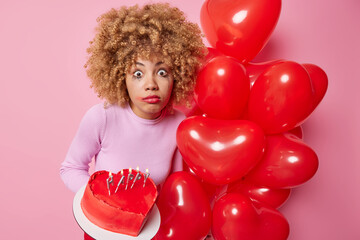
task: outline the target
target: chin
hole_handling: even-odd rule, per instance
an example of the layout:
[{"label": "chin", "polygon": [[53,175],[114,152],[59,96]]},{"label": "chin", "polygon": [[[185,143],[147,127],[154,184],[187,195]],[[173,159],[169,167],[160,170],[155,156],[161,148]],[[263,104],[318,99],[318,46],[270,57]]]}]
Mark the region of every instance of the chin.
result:
[{"label": "chin", "polygon": [[163,108],[159,106],[150,106],[145,109],[144,110],[145,113],[153,115],[160,114],[162,110],[164,107]]}]

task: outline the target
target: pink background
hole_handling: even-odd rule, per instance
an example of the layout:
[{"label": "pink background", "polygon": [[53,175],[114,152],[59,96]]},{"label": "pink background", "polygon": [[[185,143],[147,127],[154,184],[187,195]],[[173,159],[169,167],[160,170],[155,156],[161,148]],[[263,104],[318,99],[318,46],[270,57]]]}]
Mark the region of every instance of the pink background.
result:
[{"label": "pink background", "polygon": [[[82,232],[74,221],[71,210],[73,193],[66,189],[59,177],[59,168],[82,116],[88,108],[99,101],[90,86],[83,67],[85,60],[85,51],[92,36],[97,16],[112,7],[133,3],[134,1],[57,0],[7,1],[1,0],[0,5],[0,110],[0,157],[0,239],[81,239]],[[360,239],[359,169],[360,161],[359,140],[360,134],[359,87],[359,42],[360,4],[359,0],[284,0],[279,22],[267,46],[257,57],[256,62],[282,58],[303,63],[313,63],[323,68],[329,76],[329,89],[323,101],[303,126],[306,143],[316,151],[320,160],[320,167],[315,177],[304,185],[294,190],[290,200],[280,209],[291,225],[290,240],[317,240]],[[203,0],[175,0],[169,1],[183,10],[191,21],[200,23],[199,14]]]}]

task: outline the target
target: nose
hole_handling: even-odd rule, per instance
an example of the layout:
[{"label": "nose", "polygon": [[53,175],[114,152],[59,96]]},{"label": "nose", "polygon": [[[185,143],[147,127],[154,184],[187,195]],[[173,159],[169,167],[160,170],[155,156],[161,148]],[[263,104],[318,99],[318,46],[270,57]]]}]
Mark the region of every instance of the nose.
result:
[{"label": "nose", "polygon": [[145,86],[145,90],[147,91],[151,90],[149,91],[155,91],[159,89],[158,86],[157,81],[156,83],[156,78],[154,76],[150,76],[146,79]]}]

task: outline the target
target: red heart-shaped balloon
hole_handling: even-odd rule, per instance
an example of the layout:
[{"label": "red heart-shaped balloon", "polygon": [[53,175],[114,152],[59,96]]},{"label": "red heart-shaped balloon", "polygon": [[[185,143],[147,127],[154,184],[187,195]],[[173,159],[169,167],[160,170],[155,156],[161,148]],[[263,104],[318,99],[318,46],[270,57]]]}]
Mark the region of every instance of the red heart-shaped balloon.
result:
[{"label": "red heart-shaped balloon", "polygon": [[282,214],[276,210],[253,202],[247,197],[241,194],[235,193],[229,193],[218,200],[215,204],[213,210],[213,218],[212,233],[216,240],[230,239],[253,240],[286,240],[289,234],[289,224]]},{"label": "red heart-shaped balloon", "polygon": [[280,60],[275,60],[266,62],[258,63],[250,63],[250,62],[245,65],[246,71],[249,77],[250,83],[252,87],[253,85],[260,74],[261,74],[268,68],[274,65],[275,64],[286,61],[284,60],[278,59]]},{"label": "red heart-shaped balloon", "polygon": [[204,31],[206,37],[210,44],[222,52],[226,55],[235,57],[242,62],[247,62],[254,58],[266,44],[271,34],[275,27],[279,17],[281,8],[281,0],[243,0],[239,1],[229,0],[206,0],[202,6],[200,15],[201,21],[201,25]]},{"label": "red heart-shaped balloon", "polygon": [[271,188],[290,188],[298,186],[304,183],[314,176],[318,168],[318,158],[315,152],[298,138],[292,134],[283,133],[283,134],[267,136],[267,144],[265,153],[262,159],[256,166],[247,176],[248,180],[263,186],[267,186]]},{"label": "red heart-shaped balloon", "polygon": [[250,91],[250,84],[248,76],[246,74],[244,66],[238,61],[236,59],[225,56],[217,56],[210,60],[200,71],[198,75],[194,93],[195,93],[195,100],[202,111],[210,117],[221,119],[239,119],[246,107]]},{"label": "red heart-shaped balloon", "polygon": [[197,176],[206,181],[213,184],[226,184],[241,178],[255,166],[259,160],[263,152],[265,144],[265,137],[261,128],[254,123],[246,120],[221,120],[200,116],[196,116],[185,119],[179,126],[177,132],[177,143],[184,160]]},{"label": "red heart-shaped balloon", "polygon": [[268,187],[258,185],[248,181],[246,179],[244,180],[236,181],[229,184],[226,193],[239,193],[249,197],[252,201],[256,201],[272,207],[274,208],[278,208],[284,204],[289,197],[291,190],[289,189],[272,189]]},{"label": "red heart-shaped balloon", "polygon": [[310,110],[311,113],[314,110],[324,97],[328,87],[328,79],[326,73],[319,67],[313,64],[302,64],[303,66],[307,71],[310,77],[312,84],[314,93],[313,106]]},{"label": "red heart-shaped balloon", "polygon": [[212,208],[216,200],[220,198],[226,191],[228,187],[228,185],[227,184],[223,185],[215,185],[207,182],[197,176],[186,163],[184,160],[183,165],[184,169],[183,170],[189,173],[193,176],[199,181],[209,200],[210,205]]},{"label": "red heart-shaped balloon", "polygon": [[197,179],[186,172],[176,172],[168,177],[165,182],[160,193],[157,204],[161,215],[161,223],[160,228],[154,239],[155,240],[162,240],[166,239],[177,240],[191,239],[196,240],[203,240],[209,232],[211,225],[211,208],[207,196]]},{"label": "red heart-shaped balloon", "polygon": [[258,77],[253,86],[250,93],[248,105],[248,116],[249,120],[256,122],[262,127],[267,134],[273,134],[287,131],[301,124],[308,116],[310,114],[309,109],[312,109],[314,96],[311,81],[309,75],[304,67],[296,62],[286,61],[275,64],[267,69]]}]

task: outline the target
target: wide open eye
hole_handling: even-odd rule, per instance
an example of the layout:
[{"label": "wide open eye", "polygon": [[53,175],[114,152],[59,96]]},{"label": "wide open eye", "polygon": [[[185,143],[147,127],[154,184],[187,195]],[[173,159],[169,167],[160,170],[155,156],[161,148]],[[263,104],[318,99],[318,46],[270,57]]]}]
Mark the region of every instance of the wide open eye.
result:
[{"label": "wide open eye", "polygon": [[158,76],[159,75],[163,77],[166,77],[168,74],[166,70],[162,69],[161,68],[158,72]]},{"label": "wide open eye", "polygon": [[139,70],[138,70],[134,72],[133,75],[133,76],[137,78],[141,78],[143,75],[143,73]]}]

